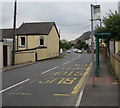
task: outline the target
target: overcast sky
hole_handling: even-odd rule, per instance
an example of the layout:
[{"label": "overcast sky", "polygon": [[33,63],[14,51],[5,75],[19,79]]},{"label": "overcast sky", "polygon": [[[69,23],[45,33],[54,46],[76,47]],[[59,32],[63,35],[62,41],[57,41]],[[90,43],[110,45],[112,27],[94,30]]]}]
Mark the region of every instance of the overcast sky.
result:
[{"label": "overcast sky", "polygon": [[[90,31],[90,15],[91,17],[90,10],[90,4],[96,4],[96,3],[96,2],[18,2],[17,5],[17,27],[18,27],[24,22],[51,22],[51,21],[56,23],[58,29],[60,29],[61,39],[73,40],[80,36],[83,33],[87,31]],[[2,19],[0,23],[0,28],[12,28],[13,26],[13,12],[14,2],[1,2],[2,4],[2,8],[0,8],[0,12],[2,12],[2,15],[0,15],[0,19]],[[118,2],[97,2],[98,5],[99,3],[101,6],[101,15],[103,19],[103,16],[106,16],[106,13],[109,13],[109,10],[113,11],[118,10]]]}]

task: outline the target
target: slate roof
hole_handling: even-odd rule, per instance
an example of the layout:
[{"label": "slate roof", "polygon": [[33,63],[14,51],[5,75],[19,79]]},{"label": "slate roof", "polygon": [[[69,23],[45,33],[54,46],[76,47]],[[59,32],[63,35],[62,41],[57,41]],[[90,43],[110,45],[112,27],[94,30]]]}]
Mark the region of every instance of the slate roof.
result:
[{"label": "slate roof", "polygon": [[54,22],[42,22],[36,23],[32,22],[34,23],[23,23],[19,28],[17,32],[17,35],[40,35],[38,34],[43,35],[48,35],[50,32],[53,26],[55,26],[56,30],[59,36],[59,34],[57,28]]},{"label": "slate roof", "polygon": [[2,37],[5,38],[13,38],[13,29],[2,29]]},{"label": "slate roof", "polygon": [[[59,37],[61,36],[59,34],[57,28],[54,22],[40,22],[36,23],[32,22],[34,23],[23,23],[20,27],[16,29],[16,35],[48,35],[50,32],[53,26],[55,26],[57,32]],[[2,29],[2,37],[5,38],[13,38],[13,29],[9,28],[11,29]]]}]

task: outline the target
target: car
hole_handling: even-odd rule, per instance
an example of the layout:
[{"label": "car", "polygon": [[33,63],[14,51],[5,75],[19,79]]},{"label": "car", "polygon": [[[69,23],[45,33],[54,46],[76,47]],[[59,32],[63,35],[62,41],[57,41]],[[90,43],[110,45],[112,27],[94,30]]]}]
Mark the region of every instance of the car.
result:
[{"label": "car", "polygon": [[73,49],[73,52],[77,52],[79,50],[77,49]]},{"label": "car", "polygon": [[82,53],[82,50],[77,50],[77,53]]},{"label": "car", "polygon": [[67,50],[67,53],[71,53],[71,50]]}]

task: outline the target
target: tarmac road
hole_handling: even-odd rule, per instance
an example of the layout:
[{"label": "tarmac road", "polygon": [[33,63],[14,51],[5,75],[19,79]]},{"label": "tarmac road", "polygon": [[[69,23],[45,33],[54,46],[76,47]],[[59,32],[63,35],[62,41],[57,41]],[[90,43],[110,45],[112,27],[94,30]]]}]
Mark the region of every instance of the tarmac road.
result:
[{"label": "tarmac road", "polygon": [[2,102],[3,106],[75,106],[79,96],[81,87],[80,86],[84,79],[84,78],[88,73],[87,71],[91,62],[91,55],[89,54],[79,54],[75,53],[71,52],[73,53],[68,53],[65,57],[61,58],[50,59],[48,60],[40,61],[36,64],[34,64],[27,66],[3,72],[3,87],[2,91],[0,91],[1,94],[2,92]]}]

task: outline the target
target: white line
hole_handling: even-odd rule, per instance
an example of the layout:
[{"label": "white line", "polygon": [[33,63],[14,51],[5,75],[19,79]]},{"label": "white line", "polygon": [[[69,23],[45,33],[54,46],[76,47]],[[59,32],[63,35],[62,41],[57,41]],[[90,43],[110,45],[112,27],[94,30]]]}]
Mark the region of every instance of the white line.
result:
[{"label": "white line", "polygon": [[82,90],[79,95],[78,99],[76,103],[75,108],[79,107],[83,94],[83,91],[85,90]]},{"label": "white line", "polygon": [[64,65],[70,63],[70,61],[66,62],[65,61]]},{"label": "white line", "polygon": [[[82,98],[83,94],[86,84],[87,81],[91,71],[90,69],[89,73],[86,78],[84,82],[83,81],[83,86],[82,87],[78,98],[76,104],[74,108],[79,108]],[[91,63],[89,66],[91,67]]]},{"label": "white line", "polygon": [[80,56],[76,57],[79,58],[80,58]]},{"label": "white line", "polygon": [[44,74],[48,72],[57,68],[59,67],[57,66],[53,68],[41,73],[42,74]]},{"label": "white line", "polygon": [[73,61],[77,59],[76,57],[75,59],[71,60]]},{"label": "white line", "polygon": [[27,79],[25,80],[20,82],[16,84],[5,89],[0,91],[0,93],[1,93],[8,90],[21,84],[28,81],[29,80],[31,79]]}]

